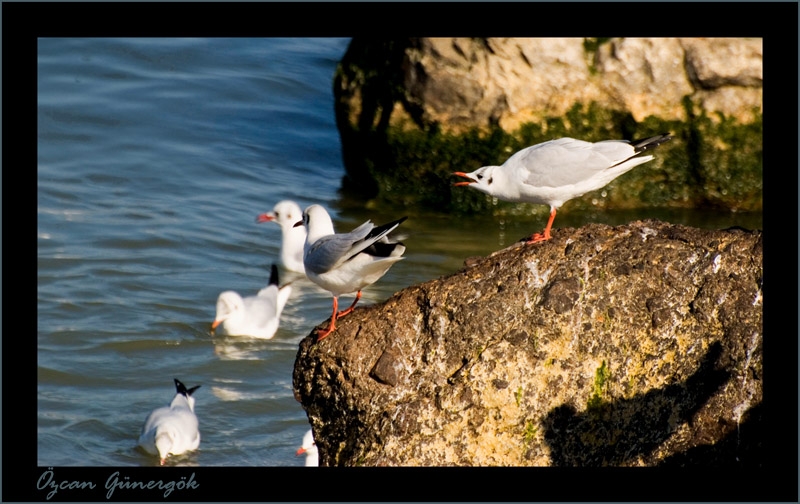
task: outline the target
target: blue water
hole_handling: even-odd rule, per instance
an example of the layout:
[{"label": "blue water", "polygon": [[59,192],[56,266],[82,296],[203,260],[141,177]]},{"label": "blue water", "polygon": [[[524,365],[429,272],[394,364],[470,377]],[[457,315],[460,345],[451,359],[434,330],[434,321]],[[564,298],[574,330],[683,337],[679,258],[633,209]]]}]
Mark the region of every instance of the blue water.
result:
[{"label": "blue water", "polygon": [[292,396],[291,372],[299,340],[327,316],[331,300],[307,282],[286,308],[283,327],[272,341],[252,341],[212,336],[209,331],[218,293],[229,288],[249,296],[268,283],[270,264],[278,258],[280,234],[276,224],[255,224],[255,216],[287,197],[305,205],[315,202],[334,209],[343,169],[333,113],[332,79],[335,66],[347,47],[347,39],[115,39],[65,40],[40,39],[38,73],[38,465],[148,465],[157,462],[134,447],[147,412],[168,402],[174,394],[173,377],[200,388],[195,394],[202,438],[201,450],[174,463],[208,465],[302,465],[303,459],[294,455],[308,426],[304,411]]},{"label": "blue water", "polygon": [[[331,296],[304,279],[283,274],[295,287],[274,340],[264,341],[215,336],[209,332],[218,293],[229,288],[249,296],[268,283],[270,264],[279,258],[280,232],[276,224],[256,224],[255,217],[283,199],[295,199],[302,207],[317,202],[329,208],[338,230],[347,231],[369,218],[379,224],[402,216],[385,208],[358,209],[343,203],[338,192],[344,171],[333,111],[332,83],[335,67],[347,48],[348,39],[40,39],[38,54],[38,460],[40,466],[132,466],[157,464],[157,459],[136,449],[136,440],[147,413],[169,402],[174,394],[173,377],[189,386],[202,385],[195,394],[202,439],[199,451],[170,460],[169,464],[212,466],[302,466],[303,459],[294,455],[308,426],[307,416],[292,394],[292,368],[300,340],[331,314]],[[542,228],[544,222],[508,222],[486,217],[454,219],[441,214],[414,212],[402,226],[407,259],[396,264],[382,280],[365,290],[362,305],[382,301],[401,288],[457,271],[468,256],[488,253]],[[656,215],[606,212],[588,217],[561,211],[555,227],[580,226],[588,220],[617,224]],[[666,220],[683,223],[696,218],[695,212],[672,212]],[[753,225],[728,215],[710,226]]]}]

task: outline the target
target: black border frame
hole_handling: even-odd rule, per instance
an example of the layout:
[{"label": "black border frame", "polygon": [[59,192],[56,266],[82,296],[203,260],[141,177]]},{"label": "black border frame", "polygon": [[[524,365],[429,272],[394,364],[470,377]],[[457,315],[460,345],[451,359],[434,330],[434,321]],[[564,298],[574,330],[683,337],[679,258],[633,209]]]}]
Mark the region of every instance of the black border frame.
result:
[{"label": "black border frame", "polygon": [[36,311],[36,168],[37,37],[174,36],[337,36],[743,36],[764,38],[764,158],[767,169],[764,182],[764,311],[764,401],[767,455],[764,468],[739,471],[719,470],[504,468],[321,468],[313,472],[303,468],[53,468],[57,481],[95,481],[96,490],[60,491],[51,501],[107,501],[104,483],[115,471],[136,481],[180,480],[194,474],[198,490],[175,491],[166,499],[161,491],[115,491],[112,500],[252,501],[798,501],[797,429],[798,281],[797,229],[798,145],[798,6],[797,2],[619,3],[454,2],[438,3],[249,3],[93,3],[3,2],[2,7],[3,131],[3,236],[7,239],[2,261],[6,272],[20,270],[23,274],[5,277],[18,293],[4,303],[3,335],[3,436],[2,501],[46,501],[46,492],[35,489],[37,481],[48,468],[38,467],[36,453],[36,336],[14,328]]}]

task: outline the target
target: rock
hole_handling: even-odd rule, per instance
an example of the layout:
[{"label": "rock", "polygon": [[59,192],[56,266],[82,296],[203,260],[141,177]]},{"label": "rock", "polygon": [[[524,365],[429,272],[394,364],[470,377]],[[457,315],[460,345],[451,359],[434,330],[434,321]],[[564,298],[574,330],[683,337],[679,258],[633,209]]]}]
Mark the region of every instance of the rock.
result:
[{"label": "rock", "polygon": [[762,235],[760,231],[726,230],[708,231],[650,220],[617,227],[596,224],[553,231],[553,240],[532,246],[518,244],[495,253],[454,274],[401,290],[383,303],[360,308],[341,320],[336,332],[318,344],[313,332],[301,342],[294,369],[294,390],[319,437],[320,465],[360,466],[433,465],[559,466],[756,465],[761,464],[762,336]]},{"label": "rock", "polygon": [[[368,84],[371,90],[378,86],[400,88],[380,94],[387,102],[380,107],[380,113],[389,124],[426,129],[434,124],[444,131],[459,132],[475,127],[484,129],[498,124],[504,131],[512,131],[527,122],[562,116],[577,104],[600,103],[605,107],[630,112],[637,123],[650,116],[683,121],[688,119],[684,98],[692,100],[696,92],[709,104],[708,92],[724,88],[728,94],[741,93],[740,108],[730,112],[744,121],[753,120],[753,107],[761,111],[762,67],[762,40],[758,38],[618,38],[603,40],[576,38],[418,38],[392,41],[391,45],[365,47],[361,40],[355,40],[336,78],[337,106],[347,109],[350,125],[364,127],[357,119],[374,109],[362,91]],[[378,59],[383,71],[372,74],[372,78],[386,81],[347,78],[348,67],[370,50],[392,56]]]},{"label": "rock", "polygon": [[763,41],[759,38],[684,38],[679,41],[685,52],[685,67],[695,89],[713,89],[733,86],[759,88],[763,87],[763,72],[762,68],[763,50]]},{"label": "rock", "polygon": [[732,38],[617,38],[599,46],[595,59],[595,67],[601,78],[602,86],[613,100],[614,107],[629,111],[637,122],[649,116],[680,120],[689,120],[683,98],[698,104],[702,111],[711,116],[718,112],[744,123],[756,120],[755,111],[762,112],[762,40],[757,38],[750,39]]},{"label": "rock", "polygon": [[407,60],[404,86],[412,117],[417,124],[437,124],[449,131],[457,131],[476,126],[485,127],[495,123],[508,132],[524,122],[537,119],[546,113],[558,113],[567,110],[577,101],[587,101],[601,98],[601,93],[595,88],[586,89],[585,83],[591,77],[582,38],[523,39],[493,38],[484,39],[464,38],[425,38],[415,40],[406,53]]},{"label": "rock", "polygon": [[680,40],[675,38],[623,38],[611,40],[607,43],[600,45],[595,55],[594,64],[598,77],[596,85],[602,89],[610,101],[611,107],[629,111],[636,121],[641,121],[650,116],[656,116],[665,119],[686,119],[686,111],[682,99],[693,94],[694,87],[684,66],[684,50]]}]

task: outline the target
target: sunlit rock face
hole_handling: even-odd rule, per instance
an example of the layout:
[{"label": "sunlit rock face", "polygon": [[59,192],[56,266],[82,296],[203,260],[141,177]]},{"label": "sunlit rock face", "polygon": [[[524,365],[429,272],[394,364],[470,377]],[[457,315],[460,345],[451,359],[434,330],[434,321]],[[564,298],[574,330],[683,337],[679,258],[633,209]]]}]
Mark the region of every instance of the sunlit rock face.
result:
[{"label": "sunlit rock face", "polygon": [[762,236],[760,231],[725,230],[709,231],[652,221],[639,221],[623,226],[592,225],[554,230],[551,241],[530,245],[517,244],[484,258],[469,258],[463,271],[404,289],[383,303],[360,308],[341,320],[336,332],[318,343],[314,332],[301,342],[294,370],[294,390],[317,433],[321,465],[640,466],[705,464],[720,467],[761,464],[762,336]]},{"label": "sunlit rock face", "polygon": [[354,39],[338,73],[336,82],[337,106],[347,111],[345,123],[360,128],[392,124],[425,129],[435,124],[444,131],[455,132],[498,125],[505,131],[513,131],[523,123],[564,115],[577,104],[599,103],[602,107],[627,111],[637,123],[651,115],[666,120],[688,120],[691,111],[686,108],[684,98],[698,105],[708,114],[719,112],[743,122],[752,121],[754,111],[761,112],[763,75],[762,62],[763,45],[761,38],[622,38],[596,39],[555,38],[419,38],[377,41]]}]

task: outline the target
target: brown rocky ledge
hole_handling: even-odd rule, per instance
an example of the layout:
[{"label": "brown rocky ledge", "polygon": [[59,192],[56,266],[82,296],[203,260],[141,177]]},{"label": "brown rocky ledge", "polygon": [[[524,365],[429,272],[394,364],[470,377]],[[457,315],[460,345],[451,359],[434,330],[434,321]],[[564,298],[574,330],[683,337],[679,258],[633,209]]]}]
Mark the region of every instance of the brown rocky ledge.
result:
[{"label": "brown rocky ledge", "polygon": [[508,466],[654,466],[659,465],[760,466],[762,462],[761,402],[762,398],[762,232],[736,229],[708,231],[649,220],[616,227],[596,224],[555,230],[551,241],[533,245],[519,243],[484,258],[469,259],[465,268],[452,275],[403,289],[383,303],[360,308],[341,320],[336,332],[318,344],[315,331],[301,342],[294,369],[294,394],[307,412],[320,452],[320,464],[347,466],[441,465]]}]

